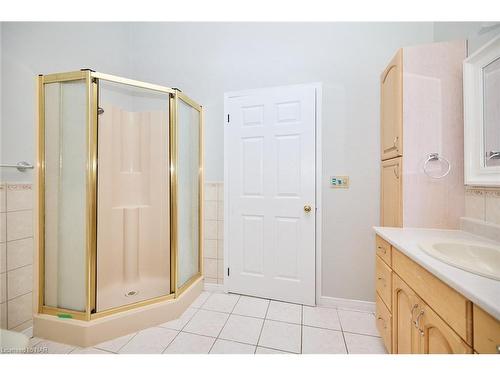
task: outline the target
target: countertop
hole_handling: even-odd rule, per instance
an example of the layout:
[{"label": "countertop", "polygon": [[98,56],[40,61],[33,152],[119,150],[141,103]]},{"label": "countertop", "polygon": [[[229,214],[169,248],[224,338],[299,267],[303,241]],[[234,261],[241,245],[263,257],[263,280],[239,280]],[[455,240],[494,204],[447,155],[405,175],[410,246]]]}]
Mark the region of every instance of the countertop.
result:
[{"label": "countertop", "polygon": [[423,242],[427,242],[435,240],[444,242],[461,241],[473,241],[500,247],[500,243],[459,230],[428,229],[408,228],[374,227],[376,233],[411,259],[423,267],[478,306],[493,316],[500,321],[500,281],[495,280],[471,273],[452,266],[432,257],[419,248],[419,243]]}]

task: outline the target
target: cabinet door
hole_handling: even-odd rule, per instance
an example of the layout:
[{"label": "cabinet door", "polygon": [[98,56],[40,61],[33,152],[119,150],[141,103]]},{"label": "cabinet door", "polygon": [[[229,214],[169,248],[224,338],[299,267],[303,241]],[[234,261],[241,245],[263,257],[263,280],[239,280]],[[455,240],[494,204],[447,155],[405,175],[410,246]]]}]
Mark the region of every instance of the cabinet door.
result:
[{"label": "cabinet door", "polygon": [[393,325],[392,332],[393,341],[392,342],[392,350],[394,354],[410,354],[418,352],[418,333],[414,325],[414,313],[421,306],[421,302],[417,296],[410,287],[393,272],[393,292],[392,321]]},{"label": "cabinet door", "polygon": [[384,160],[402,155],[402,137],[403,115],[403,88],[402,83],[403,79],[402,74],[403,71],[402,60],[403,51],[400,49],[390,62],[384,71],[381,76],[381,146],[381,159]]},{"label": "cabinet door", "polygon": [[415,312],[418,337],[418,346],[419,354],[469,354],[473,351],[429,306],[424,304],[424,306],[419,307],[417,312]]},{"label": "cabinet door", "polygon": [[403,216],[402,207],[402,157],[388,160],[382,162],[381,169],[381,226],[398,227],[402,227]]},{"label": "cabinet door", "polygon": [[482,354],[500,354],[500,321],[496,319],[475,305],[473,307],[473,336],[474,350]]}]

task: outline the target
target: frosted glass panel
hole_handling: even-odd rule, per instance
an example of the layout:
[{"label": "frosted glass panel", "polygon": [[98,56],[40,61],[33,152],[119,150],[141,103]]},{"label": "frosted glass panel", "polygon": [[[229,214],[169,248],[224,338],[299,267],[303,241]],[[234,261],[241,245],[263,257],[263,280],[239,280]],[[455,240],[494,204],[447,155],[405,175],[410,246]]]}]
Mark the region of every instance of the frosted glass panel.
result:
[{"label": "frosted glass panel", "polygon": [[98,151],[97,254],[97,312],[170,294],[169,172],[169,95],[141,88],[99,80],[99,105],[101,109],[98,119]]},{"label": "frosted glass panel", "polygon": [[45,305],[84,312],[86,303],[86,277],[85,273],[86,261],[86,189],[87,109],[85,80],[45,84],[45,301]]},{"label": "frosted glass panel", "polygon": [[199,137],[200,123],[199,112],[179,99],[178,106],[178,123],[177,127],[178,137],[177,141],[178,153],[178,161],[177,176],[178,182],[177,191],[178,203],[177,207],[178,249],[178,286],[181,286],[199,271],[199,150]]}]

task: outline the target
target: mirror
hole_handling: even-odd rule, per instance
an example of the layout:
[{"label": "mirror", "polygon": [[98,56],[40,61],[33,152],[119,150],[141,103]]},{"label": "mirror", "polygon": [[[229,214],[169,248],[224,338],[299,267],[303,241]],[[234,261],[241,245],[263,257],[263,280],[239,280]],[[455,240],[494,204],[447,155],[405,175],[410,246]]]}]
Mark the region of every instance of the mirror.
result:
[{"label": "mirror", "polygon": [[500,57],[483,67],[483,93],[484,91],[483,102],[484,149],[485,167],[500,166]]},{"label": "mirror", "polygon": [[469,57],[464,62],[464,118],[465,124],[464,147],[465,184],[475,186],[500,186],[500,37],[497,37]]}]

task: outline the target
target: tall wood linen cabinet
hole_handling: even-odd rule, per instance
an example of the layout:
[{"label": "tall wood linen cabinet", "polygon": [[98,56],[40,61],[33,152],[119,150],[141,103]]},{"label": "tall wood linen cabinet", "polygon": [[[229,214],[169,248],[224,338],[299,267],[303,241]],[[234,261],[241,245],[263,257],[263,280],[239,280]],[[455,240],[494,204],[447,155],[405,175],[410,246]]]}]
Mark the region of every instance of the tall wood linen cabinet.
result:
[{"label": "tall wood linen cabinet", "polygon": [[[380,75],[381,89],[381,208],[381,226],[407,227],[457,228],[464,211],[463,145],[462,62],[466,56],[466,41],[456,41],[400,48]],[[427,161],[433,154],[437,154],[440,159]],[[450,170],[446,176],[438,178],[447,171],[449,164]]]}]

